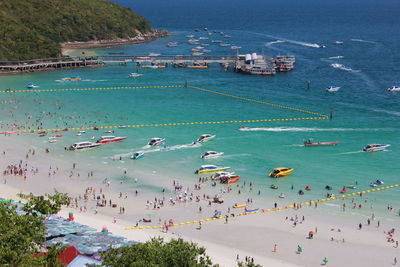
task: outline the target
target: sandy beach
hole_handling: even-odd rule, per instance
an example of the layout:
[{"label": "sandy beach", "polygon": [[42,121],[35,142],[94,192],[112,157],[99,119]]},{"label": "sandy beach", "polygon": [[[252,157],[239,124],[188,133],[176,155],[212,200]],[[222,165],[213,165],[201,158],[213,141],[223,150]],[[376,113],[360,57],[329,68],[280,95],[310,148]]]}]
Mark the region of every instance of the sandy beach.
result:
[{"label": "sandy beach", "polygon": [[[124,184],[108,183],[101,174],[101,169],[95,172],[93,178],[85,179],[75,173],[79,172],[83,176],[87,172],[89,177],[92,170],[86,166],[75,167],[61,159],[38,149],[33,156],[31,151],[24,151],[24,143],[4,143],[6,153],[0,156],[0,167],[5,170],[11,164],[26,166],[27,172],[26,179],[18,175],[4,174],[0,187],[1,197],[15,199],[18,192],[32,192],[36,194],[43,194],[54,189],[69,193],[72,198],[71,206],[63,209],[60,215],[67,217],[68,212],[73,212],[77,222],[93,227],[99,230],[105,225],[112,233],[137,241],[144,242],[152,237],[159,236],[167,238],[181,237],[186,240],[195,242],[207,248],[208,253],[214,261],[222,266],[233,266],[238,256],[242,261],[246,256],[254,258],[255,262],[267,266],[319,266],[325,257],[329,260],[329,266],[390,266],[398,252],[396,245],[398,238],[397,231],[393,236],[393,242],[389,242],[385,233],[398,226],[397,220],[375,216],[375,210],[366,203],[366,197],[356,198],[355,203],[363,203],[366,211],[359,213],[360,208],[352,209],[351,200],[339,200],[330,206],[322,204],[317,208],[310,207],[236,217],[203,223],[202,225],[190,225],[170,227],[166,234],[165,229],[125,230],[126,227],[138,226],[161,226],[171,219],[174,223],[212,217],[215,210],[221,211],[221,215],[243,212],[232,208],[233,203],[245,203],[250,193],[248,185],[237,188],[233,187],[230,193],[221,191],[225,202],[221,204],[209,204],[207,199],[203,199],[202,195],[212,191],[208,183],[200,183],[201,189],[194,190],[194,184],[181,184],[184,189],[174,192],[173,182],[158,194],[137,192],[133,189],[125,190]],[[96,207],[98,198],[106,203],[105,207]],[[252,207],[258,206],[256,196],[251,196]],[[168,198],[178,199],[175,205],[170,205]],[[142,218],[151,219],[151,223],[143,223]],[[342,202],[347,204],[346,210],[342,211]],[[108,204],[110,200],[116,205],[115,209]],[[309,231],[314,232],[313,239],[309,238]],[[75,171],[74,175],[69,178],[67,174]],[[358,229],[358,223],[362,223],[362,230]],[[39,173],[31,173],[36,167]],[[236,190],[242,190],[242,194],[237,194]],[[302,252],[297,252],[300,245]]]}]

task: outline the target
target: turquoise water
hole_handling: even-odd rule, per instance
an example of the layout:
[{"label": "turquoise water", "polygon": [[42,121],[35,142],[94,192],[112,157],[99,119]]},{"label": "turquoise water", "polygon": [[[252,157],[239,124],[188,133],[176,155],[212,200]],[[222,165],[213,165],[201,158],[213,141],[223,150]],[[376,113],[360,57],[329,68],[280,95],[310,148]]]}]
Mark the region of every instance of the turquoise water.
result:
[{"label": "turquoise water", "polygon": [[[346,184],[358,182],[360,189],[369,189],[368,183],[379,178],[390,184],[399,183],[399,159],[400,94],[386,92],[386,88],[400,83],[399,52],[400,37],[395,31],[400,27],[395,11],[399,4],[395,1],[372,2],[364,1],[318,3],[317,1],[272,3],[230,1],[229,7],[220,1],[171,2],[154,0],[146,3],[117,2],[133,8],[150,19],[155,27],[170,30],[173,35],[148,44],[96,50],[97,53],[122,52],[129,54],[146,54],[153,52],[164,54],[187,54],[191,47],[185,42],[187,33],[205,37],[205,32],[195,33],[194,28],[223,31],[233,37],[224,41],[243,47],[240,52],[263,52],[268,55],[289,54],[297,57],[296,70],[271,77],[248,76],[224,71],[216,65],[207,70],[195,70],[170,68],[161,70],[140,70],[143,76],[136,79],[128,78],[128,74],[137,70],[134,65],[122,67],[115,64],[102,68],[69,70],[0,77],[2,88],[23,89],[29,81],[45,89],[157,85],[183,85],[187,80],[190,85],[326,114],[333,110],[334,120],[322,120],[257,123],[115,129],[115,135],[129,137],[125,142],[106,146],[83,153],[65,152],[63,147],[104,134],[92,130],[81,136],[69,131],[57,144],[50,144],[33,134],[26,137],[39,146],[48,147],[66,159],[86,161],[96,165],[106,161],[114,169],[122,166],[130,171],[147,170],[195,182],[198,178],[192,173],[203,163],[229,166],[242,177],[240,181],[251,181],[259,188],[275,197],[276,193],[269,190],[269,184],[275,183],[292,198],[306,200],[325,196],[324,185],[331,184],[336,194]],[[26,124],[32,128],[37,128],[36,119],[40,119],[45,128],[185,122],[261,119],[299,117],[306,115],[180,87],[129,90],[10,94],[0,94],[0,100],[16,98],[18,103],[5,104],[0,111],[2,123]],[[143,149],[150,137],[165,137],[167,146],[177,146],[175,150],[146,153],[142,159],[135,161],[126,158],[123,163],[111,161],[110,157]],[[267,173],[279,165],[295,168],[293,175],[277,180],[268,179]],[[303,140],[311,137],[324,141],[342,141],[337,147],[301,147]],[[398,205],[398,191],[381,192],[376,203]],[[362,148],[369,143],[391,144],[389,151],[377,153],[362,153]],[[199,147],[187,147],[203,133],[217,134],[217,138]],[[221,158],[204,161],[199,158],[206,149],[226,152]],[[213,55],[230,55],[234,53],[228,49],[209,44]],[[64,77],[78,75],[82,78],[81,82],[61,83],[57,81]],[[300,198],[295,192],[308,184],[314,189]],[[341,86],[340,91],[334,94],[326,93],[324,89],[330,85]],[[173,49],[164,46],[170,41],[181,41],[181,45]],[[239,126],[260,128],[256,131],[238,131]],[[314,48],[316,43],[326,44],[326,49]],[[343,69],[331,67],[334,63],[343,65]],[[331,44],[336,40],[343,41],[342,45]],[[311,88],[307,89],[307,80],[311,80]],[[25,113],[33,116],[29,123]],[[148,190],[158,190],[149,184]],[[285,42],[274,43],[277,39]],[[10,111],[16,113],[11,118]]]}]

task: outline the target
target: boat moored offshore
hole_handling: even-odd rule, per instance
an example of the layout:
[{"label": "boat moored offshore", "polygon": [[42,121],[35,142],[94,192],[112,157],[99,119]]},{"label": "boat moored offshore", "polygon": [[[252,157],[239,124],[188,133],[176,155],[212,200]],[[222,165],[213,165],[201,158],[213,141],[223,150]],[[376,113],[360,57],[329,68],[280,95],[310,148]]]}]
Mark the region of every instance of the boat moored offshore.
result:
[{"label": "boat moored offshore", "polygon": [[279,168],[276,168],[271,172],[269,174],[270,177],[277,178],[289,175],[293,172],[293,168],[281,167],[277,167]]},{"label": "boat moored offshore", "polygon": [[391,92],[395,92],[400,91],[400,86],[393,86],[387,89],[387,90]]},{"label": "boat moored offshore", "polygon": [[124,137],[108,136],[101,136],[101,137],[98,141],[97,139],[97,143],[103,144],[108,143],[121,141],[126,139],[128,137]]},{"label": "boat moored offshore", "polygon": [[224,171],[230,168],[231,167],[220,167],[213,165],[202,165],[199,169],[194,172],[197,174],[208,173],[212,173],[222,171]]},{"label": "boat moored offshore", "polygon": [[336,145],[341,142],[339,141],[323,142],[313,142],[313,139],[311,138],[305,141],[304,142],[304,146],[332,146]]},{"label": "boat moored offshore", "polygon": [[101,145],[100,143],[84,142],[78,142],[69,147],[68,150],[72,150],[70,151],[77,150],[81,150],[91,148],[97,147]]}]

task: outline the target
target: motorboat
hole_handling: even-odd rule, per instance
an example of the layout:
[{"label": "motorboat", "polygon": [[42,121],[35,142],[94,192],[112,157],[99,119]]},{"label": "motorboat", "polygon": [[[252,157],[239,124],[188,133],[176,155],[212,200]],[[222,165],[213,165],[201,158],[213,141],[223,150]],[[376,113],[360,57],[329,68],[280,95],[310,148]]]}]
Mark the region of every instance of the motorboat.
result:
[{"label": "motorboat", "polygon": [[187,38],[194,38],[196,36],[192,35],[186,35]]},{"label": "motorboat", "polygon": [[220,183],[227,184],[234,183],[238,182],[238,181],[240,178],[240,176],[236,175],[230,175],[228,176],[221,176],[220,179]]},{"label": "motorboat", "polygon": [[201,157],[202,159],[215,158],[216,158],[224,154],[224,152],[208,151],[206,151]]},{"label": "motorboat", "polygon": [[317,44],[318,48],[325,48],[327,47],[323,44]]},{"label": "motorboat", "polygon": [[333,44],[339,45],[344,43],[345,42],[339,41],[334,41]]},{"label": "motorboat", "polygon": [[221,43],[223,41],[219,40],[213,40],[210,42],[215,43]]},{"label": "motorboat", "polygon": [[285,198],[285,194],[284,193],[280,193],[279,198]]},{"label": "motorboat", "polygon": [[373,182],[372,181],[369,185],[372,187],[377,187],[377,184]]},{"label": "motorboat", "polygon": [[207,37],[199,37],[199,40],[206,40],[210,38]]},{"label": "motorboat", "polygon": [[165,142],[165,138],[160,138],[154,137],[156,138],[151,138],[147,145],[152,146],[157,146]]},{"label": "motorboat", "polygon": [[157,53],[149,53],[149,55],[147,56],[152,57],[157,57],[161,55]]},{"label": "motorboat", "polygon": [[346,187],[350,189],[356,189],[357,187],[356,186],[352,184],[348,184]]},{"label": "motorboat", "polygon": [[135,159],[133,160],[138,159],[139,159],[143,157],[144,156],[144,152],[140,151],[139,152],[135,152],[131,155],[131,159]]},{"label": "motorboat", "polygon": [[216,137],[216,135],[208,134],[203,134],[197,139],[197,143],[198,142],[202,143],[210,140]]},{"label": "motorboat", "polygon": [[134,78],[140,77],[144,75],[143,74],[137,73],[131,73],[130,72],[129,77]]},{"label": "motorboat", "polygon": [[81,150],[91,148],[97,147],[101,145],[100,143],[84,142],[80,142],[76,143],[68,148],[68,150]]},{"label": "motorboat", "polygon": [[385,183],[381,180],[377,180],[374,182],[378,185],[382,185]]},{"label": "motorboat", "polygon": [[329,92],[335,92],[339,91],[341,87],[335,86],[330,86],[326,88],[326,91]]},{"label": "motorboat", "polygon": [[179,42],[168,42],[167,47],[175,47],[179,45]]},{"label": "motorboat", "polygon": [[213,175],[212,174],[211,178],[217,181],[221,180],[220,179],[220,177],[224,176],[228,176],[236,174],[233,172],[223,171],[219,171],[217,172]]},{"label": "motorboat", "polygon": [[220,43],[219,46],[223,47],[227,47],[231,45],[227,43],[226,43]]},{"label": "motorboat", "polygon": [[365,147],[364,147],[363,151],[366,152],[373,152],[382,151],[389,147],[391,145],[389,144],[369,144]]},{"label": "motorboat", "polygon": [[276,190],[274,189],[278,189],[278,186],[273,184],[270,186],[270,188]]},{"label": "motorboat", "polygon": [[239,128],[240,131],[245,131],[251,129],[249,127],[241,126]]},{"label": "motorboat", "polygon": [[128,137],[124,137],[108,136],[101,136],[101,137],[98,141],[97,139],[97,143],[103,144],[108,143],[116,142],[121,141],[126,139]]},{"label": "motorboat", "polygon": [[294,169],[292,168],[283,167],[279,167],[277,168],[276,168],[271,172],[269,174],[270,177],[277,178],[289,175],[293,172]]},{"label": "motorboat", "polygon": [[233,50],[238,50],[242,48],[243,47],[237,46],[231,46],[230,49]]},{"label": "motorboat", "polygon": [[80,130],[77,132],[82,134],[83,133],[87,133],[83,130]]},{"label": "motorboat", "polygon": [[311,138],[305,141],[304,142],[304,146],[331,146],[336,145],[341,142],[339,141],[323,142],[313,142],[313,139]]},{"label": "motorboat", "polygon": [[395,92],[400,91],[400,86],[393,86],[387,89],[387,90],[391,92]]},{"label": "motorboat", "polygon": [[28,89],[36,88],[38,86],[36,86],[32,83],[28,83],[27,86]]},{"label": "motorboat", "polygon": [[63,82],[77,81],[81,81],[81,78],[78,76],[74,76],[76,77],[65,77],[61,79]]},{"label": "motorboat", "polygon": [[77,133],[77,136],[81,136],[83,134],[81,133]]},{"label": "motorboat", "polygon": [[58,141],[55,139],[51,139],[50,138],[49,143],[56,143]]},{"label": "motorboat", "polygon": [[212,173],[222,171],[224,171],[230,168],[231,167],[220,167],[213,165],[202,165],[199,169],[194,172],[197,174],[208,173]]},{"label": "motorboat", "polygon": [[112,133],[114,131],[108,130],[106,131],[103,132],[105,133]]}]

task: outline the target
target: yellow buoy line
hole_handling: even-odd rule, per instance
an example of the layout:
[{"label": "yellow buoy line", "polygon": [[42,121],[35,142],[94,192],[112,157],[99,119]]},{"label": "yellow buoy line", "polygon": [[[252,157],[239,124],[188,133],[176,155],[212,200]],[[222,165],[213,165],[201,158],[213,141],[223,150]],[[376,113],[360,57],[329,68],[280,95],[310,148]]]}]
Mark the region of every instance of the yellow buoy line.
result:
[{"label": "yellow buoy line", "polygon": [[[267,209],[261,209],[256,211],[248,212],[242,212],[234,215],[237,216],[243,216],[253,214],[267,213],[273,211],[277,211],[286,210],[298,207],[305,206],[310,206],[316,203],[326,202],[344,198],[351,197],[358,195],[360,196],[364,194],[376,192],[384,190],[393,189],[399,187],[399,184],[394,184],[396,185],[385,186],[373,189],[362,191],[347,194],[343,194],[335,197],[327,198],[306,202],[302,202],[298,204],[294,204],[275,208]],[[226,215],[217,217],[196,220],[170,224],[166,226],[162,225],[158,226],[147,226],[129,227],[123,228],[126,230],[155,229],[162,229],[166,227],[173,227],[190,225],[202,223],[211,222],[222,219],[226,219]]]},{"label": "yellow buoy line", "polygon": [[250,123],[263,122],[270,122],[289,121],[312,120],[323,120],[328,118],[322,117],[300,117],[296,118],[285,118],[267,119],[245,120],[230,120],[222,121],[188,122],[163,123],[147,124],[125,125],[94,126],[88,127],[87,126],[83,127],[63,128],[39,129],[33,129],[17,130],[16,133],[29,133],[42,132],[44,131],[49,132],[53,132],[66,130],[71,131],[102,129],[128,128],[156,127],[179,126],[207,125],[224,124]]},{"label": "yellow buoy line", "polygon": [[164,88],[183,87],[183,85],[161,85],[159,86],[128,86],[108,87],[87,88],[75,88],[55,89],[34,89],[14,90],[4,90],[0,91],[0,93],[13,93],[32,92],[59,92],[80,91],[92,91],[119,90],[127,90],[136,89],[157,88]]},{"label": "yellow buoy line", "polygon": [[[308,120],[324,120],[330,118],[326,115],[322,114],[300,109],[271,103],[262,101],[229,94],[219,92],[194,86],[186,85],[160,85],[158,86],[131,86],[88,88],[52,89],[40,89],[18,90],[6,90],[0,91],[0,93],[25,92],[55,92],[78,91],[114,90],[127,90],[153,88],[174,88],[185,87],[210,93],[233,98],[283,109],[285,109],[317,116],[318,117],[304,117],[286,118],[264,119],[234,120],[215,121],[191,122],[179,122],[161,123],[143,124],[127,125],[122,127],[125,128],[157,127],[178,126],[202,125],[223,124],[247,123],[266,122],[278,122],[285,121]],[[121,125],[107,125],[109,126],[73,127],[67,129],[72,131],[98,129],[106,129],[121,128]],[[45,131],[50,132],[65,130],[60,128],[54,128],[52,129],[25,129],[15,131],[18,133],[32,133]]]}]

